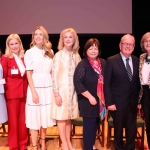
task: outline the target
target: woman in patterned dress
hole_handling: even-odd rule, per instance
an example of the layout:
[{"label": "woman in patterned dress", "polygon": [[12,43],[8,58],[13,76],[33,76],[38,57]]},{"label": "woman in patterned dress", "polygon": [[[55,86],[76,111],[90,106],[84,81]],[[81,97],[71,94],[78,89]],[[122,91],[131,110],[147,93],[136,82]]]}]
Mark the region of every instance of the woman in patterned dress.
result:
[{"label": "woman in patterned dress", "polygon": [[50,118],[50,112],[51,98],[53,93],[52,90],[52,85],[51,74],[52,64],[53,52],[51,49],[51,44],[49,41],[49,37],[47,32],[44,27],[40,26],[34,30],[34,31],[32,35],[32,41],[30,45],[31,50],[30,48],[25,54],[25,60],[27,75],[28,80],[29,84],[27,93],[26,112],[26,124],[29,129],[30,127],[33,149],[37,149],[38,130],[40,130],[40,136],[39,143],[42,150],[46,149],[45,143],[45,139],[46,131],[47,127],[55,125],[55,120],[51,119]]},{"label": "woman in patterned dress", "polygon": [[76,118],[80,115],[79,114],[77,99],[77,94],[76,94],[73,82],[73,77],[75,69],[80,60],[80,57],[78,53],[79,45],[78,37],[76,32],[75,30],[71,28],[66,28],[68,29],[65,29],[61,32],[58,46],[58,50],[59,50],[55,55],[53,61],[52,73],[53,87],[54,95],[55,97],[52,103],[51,114],[51,118],[56,119],[59,132],[62,143],[62,149],[65,150],[74,150],[70,140],[71,120]]},{"label": "woman in patterned dress", "polygon": [[146,124],[146,129],[147,139],[149,150],[150,148],[150,32],[148,32],[144,34],[141,39],[140,43],[141,47],[144,52],[144,53],[140,55],[139,73],[139,74],[141,86],[140,98],[139,101],[141,98],[141,103],[144,111],[144,115]]}]

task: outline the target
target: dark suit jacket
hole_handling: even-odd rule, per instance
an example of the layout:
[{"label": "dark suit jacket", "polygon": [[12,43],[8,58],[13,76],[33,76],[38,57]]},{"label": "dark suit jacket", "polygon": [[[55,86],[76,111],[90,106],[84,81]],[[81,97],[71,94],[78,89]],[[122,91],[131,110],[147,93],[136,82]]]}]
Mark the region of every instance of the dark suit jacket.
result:
[{"label": "dark suit jacket", "polygon": [[[75,71],[74,76],[74,84],[76,91],[78,95],[78,101],[80,113],[80,116],[85,117],[99,117],[99,99],[97,95],[97,87],[98,79],[99,75],[95,72],[93,68],[90,64],[87,58],[83,58],[79,63]],[[82,93],[86,91],[89,91],[95,98],[97,100],[97,104],[95,105],[91,105],[88,99],[81,94]],[[104,76],[105,60],[100,58],[102,69],[102,73]]]},{"label": "dark suit jacket", "polygon": [[[3,71],[3,75],[6,81],[6,83],[4,87],[5,87],[5,94],[7,101],[8,99],[12,99],[23,98],[25,95],[26,97],[27,89],[27,83],[26,72],[23,76],[23,78],[21,75],[18,67],[16,62],[14,58],[10,58],[3,56],[2,57],[2,63]],[[11,69],[14,69],[12,68],[18,69],[18,74],[11,74]],[[24,59],[22,57],[22,59],[24,63]]]},{"label": "dark suit jacket", "polygon": [[104,85],[104,89],[106,104],[108,106],[115,104],[118,111],[122,111],[129,108],[130,106],[131,111],[136,111],[137,109],[138,100],[139,90],[139,59],[135,56],[132,55],[133,70],[133,74],[132,81],[130,81],[124,64],[122,58],[120,54],[118,54],[116,55],[111,57],[107,59],[106,64],[105,72]]}]

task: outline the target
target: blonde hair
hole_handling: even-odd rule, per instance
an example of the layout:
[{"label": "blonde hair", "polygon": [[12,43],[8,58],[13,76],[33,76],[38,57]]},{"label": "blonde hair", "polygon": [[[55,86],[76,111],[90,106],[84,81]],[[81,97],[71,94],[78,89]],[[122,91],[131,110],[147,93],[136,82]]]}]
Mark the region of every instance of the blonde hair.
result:
[{"label": "blonde hair", "polygon": [[79,42],[78,37],[76,31],[72,28],[67,28],[63,30],[60,35],[58,46],[58,50],[62,50],[64,46],[64,38],[63,37],[66,32],[69,32],[73,34],[75,40],[72,48],[74,52],[78,52],[79,48]]},{"label": "blonde hair", "polygon": [[148,32],[144,34],[141,39],[140,44],[140,45],[142,49],[142,51],[146,52],[145,48],[144,47],[144,41],[148,39],[150,36],[150,32]]},{"label": "blonde hair", "polygon": [[47,55],[49,58],[53,58],[54,55],[53,54],[52,49],[51,51],[52,45],[49,40],[49,36],[47,31],[46,30],[43,26],[39,26],[33,31],[32,36],[32,40],[30,44],[30,48],[32,48],[35,44],[36,46],[36,44],[34,40],[34,35],[36,30],[41,30],[43,34],[44,39],[43,44],[43,49],[46,50],[45,55],[44,53],[45,58]]},{"label": "blonde hair", "polygon": [[23,58],[24,54],[24,50],[21,39],[20,38],[18,34],[11,34],[7,37],[6,41],[6,45],[5,54],[6,57],[11,57],[12,59],[13,55],[13,54],[9,46],[9,41],[15,39],[17,39],[19,41],[20,45],[19,52],[19,56],[22,56]]}]

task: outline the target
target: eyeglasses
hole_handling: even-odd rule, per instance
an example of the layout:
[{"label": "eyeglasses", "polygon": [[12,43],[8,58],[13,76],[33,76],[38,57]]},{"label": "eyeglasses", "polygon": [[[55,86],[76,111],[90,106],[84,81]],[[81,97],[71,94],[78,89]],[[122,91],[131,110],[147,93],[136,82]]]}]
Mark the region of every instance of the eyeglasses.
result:
[{"label": "eyeglasses", "polygon": [[147,44],[148,43],[150,43],[150,40],[146,40],[143,42]]},{"label": "eyeglasses", "polygon": [[124,46],[128,46],[133,47],[134,45],[135,44],[128,43],[124,42],[126,43],[120,43],[124,45]]}]

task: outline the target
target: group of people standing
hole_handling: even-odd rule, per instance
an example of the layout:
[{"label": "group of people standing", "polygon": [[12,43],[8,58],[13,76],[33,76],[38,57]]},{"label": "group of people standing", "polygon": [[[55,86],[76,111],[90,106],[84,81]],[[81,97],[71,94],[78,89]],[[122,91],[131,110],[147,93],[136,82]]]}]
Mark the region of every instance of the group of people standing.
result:
[{"label": "group of people standing", "polygon": [[[30,130],[33,150],[37,150],[39,145],[42,150],[46,150],[45,139],[47,126],[49,127],[57,124],[58,129],[62,143],[61,146],[63,150],[75,150],[70,141],[71,119],[79,118],[79,116],[83,117],[83,134],[84,150],[98,150],[95,146],[96,131],[98,130],[99,123],[105,116],[107,107],[111,114],[114,122],[115,146],[116,150],[134,150],[135,146],[136,124],[137,107],[140,108],[142,103],[146,124],[146,130],[149,148],[150,146],[150,131],[149,127],[150,121],[150,50],[150,32],[144,34],[141,40],[141,47],[145,53],[140,56],[140,64],[138,58],[132,55],[135,44],[135,40],[133,36],[129,34],[124,35],[121,39],[119,45],[120,53],[105,60],[100,58],[101,50],[100,42],[95,38],[89,39],[85,44],[83,54],[85,58],[81,59],[78,53],[79,47],[79,41],[76,31],[72,28],[65,29],[61,32],[58,47],[58,52],[54,55],[47,31],[44,27],[40,26],[32,32],[32,39],[29,50],[27,50],[25,54],[21,40],[18,34],[13,34],[9,35],[6,41],[6,48],[5,55],[1,56],[0,75],[0,105],[3,109],[0,108],[0,123],[6,122],[8,116],[8,145],[11,150],[16,149],[24,150],[27,149],[28,137],[28,127]],[[124,126],[126,129],[126,143],[124,146],[122,139]],[[40,132],[40,137],[38,140],[39,130]]]},{"label": "group of people standing", "polygon": [[[39,143],[41,150],[46,150],[45,140],[46,130],[47,128],[56,124],[56,120],[62,143],[62,149],[67,150],[72,150],[74,149],[70,141],[71,119],[79,117],[77,97],[74,87],[73,83],[73,79],[74,71],[78,63],[81,59],[78,53],[79,45],[78,37],[76,31],[71,28],[64,29],[60,35],[60,37],[58,46],[59,52],[54,56],[53,50],[51,49],[52,45],[49,40],[48,34],[45,28],[40,26],[33,31],[32,36],[32,40],[30,45],[30,49],[26,51],[25,56],[22,43],[20,38],[18,34],[13,34],[9,35],[6,41],[6,49],[5,54],[1,58],[1,87],[5,89],[5,98],[4,95],[4,91],[2,88],[1,93],[2,100],[0,102],[5,104],[0,106],[3,107],[2,114],[1,112],[2,120],[0,117],[0,123],[6,122],[8,116],[8,144],[10,149],[18,149],[23,150],[27,149],[28,137],[28,128],[30,129],[32,144],[33,149],[37,149]],[[38,132],[40,129],[40,137],[38,140]],[[7,105],[7,111],[5,110]]]}]

